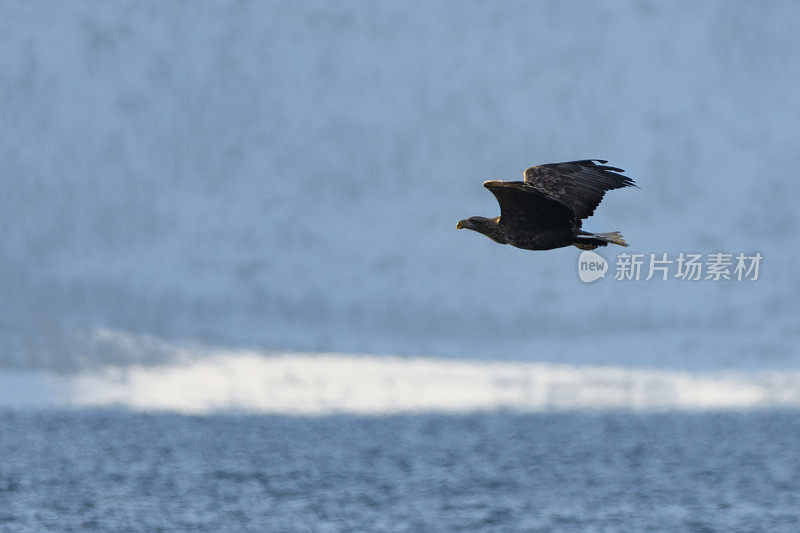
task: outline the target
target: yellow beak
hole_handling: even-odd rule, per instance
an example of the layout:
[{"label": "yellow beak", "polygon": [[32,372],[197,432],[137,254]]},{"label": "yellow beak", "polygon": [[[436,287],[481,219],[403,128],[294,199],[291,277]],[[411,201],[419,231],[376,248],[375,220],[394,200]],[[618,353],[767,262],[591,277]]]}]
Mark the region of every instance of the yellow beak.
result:
[{"label": "yellow beak", "polygon": [[457,230],[459,230],[463,228],[464,227],[463,222],[464,221],[459,221],[457,224]]}]

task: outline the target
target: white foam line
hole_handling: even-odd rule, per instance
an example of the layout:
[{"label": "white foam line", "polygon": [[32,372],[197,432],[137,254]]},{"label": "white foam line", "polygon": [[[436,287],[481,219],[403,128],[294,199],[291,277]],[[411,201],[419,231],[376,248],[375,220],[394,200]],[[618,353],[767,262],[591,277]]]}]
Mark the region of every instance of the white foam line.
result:
[{"label": "white foam line", "polygon": [[162,410],[189,413],[206,413],[221,410],[241,410],[250,412],[315,415],[334,413],[380,414],[410,412],[462,412],[508,409],[532,412],[584,409],[690,410],[777,407],[800,408],[800,372],[742,373],[696,373],[611,367],[578,367],[540,363],[475,361],[320,354],[262,354],[253,352],[219,353],[168,367],[138,367],[118,368],[61,379],[65,391],[57,396],[70,406],[125,406],[138,410]]}]

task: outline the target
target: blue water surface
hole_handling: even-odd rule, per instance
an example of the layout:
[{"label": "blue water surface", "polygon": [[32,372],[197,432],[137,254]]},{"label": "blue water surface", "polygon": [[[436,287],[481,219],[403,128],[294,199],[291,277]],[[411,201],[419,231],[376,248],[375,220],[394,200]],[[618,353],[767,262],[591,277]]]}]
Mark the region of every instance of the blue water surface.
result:
[{"label": "blue water surface", "polygon": [[800,421],[794,412],[663,413],[657,414],[606,413],[430,415],[379,417],[332,416],[319,418],[225,414],[202,417],[106,410],[47,411],[13,410],[0,415],[0,529],[15,531],[62,530],[284,530],[288,531],[619,530],[794,531],[800,517]]}]

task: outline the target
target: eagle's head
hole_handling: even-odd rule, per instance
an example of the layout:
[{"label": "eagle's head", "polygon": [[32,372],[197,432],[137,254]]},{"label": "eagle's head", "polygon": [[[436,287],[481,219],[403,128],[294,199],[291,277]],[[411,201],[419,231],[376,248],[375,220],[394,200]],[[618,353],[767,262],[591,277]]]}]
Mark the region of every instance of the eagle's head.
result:
[{"label": "eagle's head", "polygon": [[457,229],[469,229],[485,235],[496,242],[503,244],[508,242],[505,236],[499,226],[499,217],[489,218],[478,216],[475,216],[459,221],[457,225]]},{"label": "eagle's head", "polygon": [[480,231],[480,228],[483,228],[488,220],[487,218],[478,216],[475,216],[462,220],[457,223],[457,229],[470,229],[476,231]]}]

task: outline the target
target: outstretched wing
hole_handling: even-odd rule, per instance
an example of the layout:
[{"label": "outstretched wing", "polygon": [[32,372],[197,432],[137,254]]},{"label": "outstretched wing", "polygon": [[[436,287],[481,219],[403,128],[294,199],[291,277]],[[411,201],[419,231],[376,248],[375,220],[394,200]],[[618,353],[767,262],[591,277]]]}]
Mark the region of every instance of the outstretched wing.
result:
[{"label": "outstretched wing", "polygon": [[584,219],[592,215],[603,198],[606,191],[635,185],[634,181],[628,177],[621,174],[625,170],[603,165],[608,162],[604,160],[582,160],[577,161],[547,164],[531,167],[525,170],[524,175],[525,183],[547,196],[556,200],[569,207],[574,212],[576,219]]},{"label": "outstretched wing", "polygon": [[500,224],[517,233],[526,232],[557,230],[569,231],[574,225],[575,217],[570,208],[556,200],[550,198],[524,182],[513,182],[494,180],[485,181],[483,185],[494,194],[500,206],[501,211]]}]

